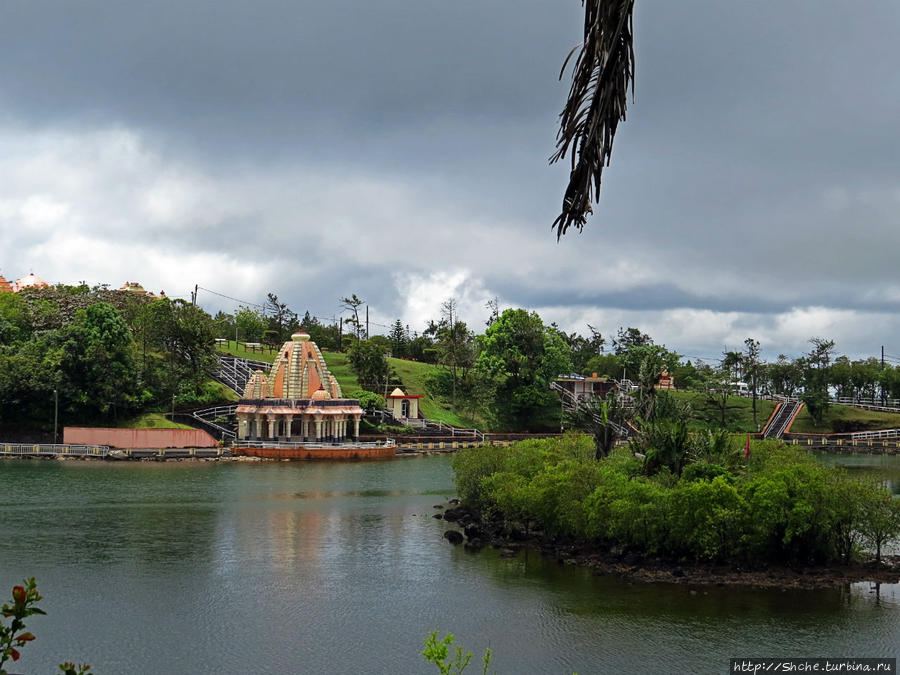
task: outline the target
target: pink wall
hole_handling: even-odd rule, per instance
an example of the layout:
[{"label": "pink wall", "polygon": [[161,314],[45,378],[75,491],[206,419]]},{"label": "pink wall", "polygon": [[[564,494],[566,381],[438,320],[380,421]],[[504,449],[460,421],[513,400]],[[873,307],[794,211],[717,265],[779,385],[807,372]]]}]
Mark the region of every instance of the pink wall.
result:
[{"label": "pink wall", "polygon": [[203,430],[191,429],[133,429],[65,427],[62,441],[66,444],[95,446],[102,445],[118,448],[170,448],[215,447],[217,443],[216,439]]}]

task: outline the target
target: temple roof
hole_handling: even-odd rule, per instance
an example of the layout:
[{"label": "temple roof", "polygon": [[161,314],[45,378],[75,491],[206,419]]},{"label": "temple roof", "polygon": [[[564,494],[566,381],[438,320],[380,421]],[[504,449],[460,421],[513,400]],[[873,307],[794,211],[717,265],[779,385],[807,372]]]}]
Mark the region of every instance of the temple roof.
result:
[{"label": "temple roof", "polygon": [[14,292],[18,292],[26,288],[34,287],[39,288],[45,288],[50,287],[48,283],[39,277],[37,277],[33,272],[28,275],[17,280],[12,286]]}]

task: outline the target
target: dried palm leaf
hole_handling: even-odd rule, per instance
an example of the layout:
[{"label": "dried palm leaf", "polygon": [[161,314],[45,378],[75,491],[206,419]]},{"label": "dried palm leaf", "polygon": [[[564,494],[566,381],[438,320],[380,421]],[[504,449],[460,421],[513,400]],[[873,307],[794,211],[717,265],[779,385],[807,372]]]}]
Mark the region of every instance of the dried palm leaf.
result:
[{"label": "dried palm leaf", "polygon": [[573,67],[572,84],[566,104],[560,115],[560,127],[557,136],[557,150],[550,160],[552,164],[570,154],[572,167],[560,214],[552,225],[558,239],[572,226],[582,230],[592,209],[591,202],[599,200],[602,171],[609,163],[618,122],[624,121],[629,87],[634,92],[633,8],[634,0],[582,0],[585,10],[584,41],[570,52],[560,72],[562,78],[573,56],[579,52]]}]

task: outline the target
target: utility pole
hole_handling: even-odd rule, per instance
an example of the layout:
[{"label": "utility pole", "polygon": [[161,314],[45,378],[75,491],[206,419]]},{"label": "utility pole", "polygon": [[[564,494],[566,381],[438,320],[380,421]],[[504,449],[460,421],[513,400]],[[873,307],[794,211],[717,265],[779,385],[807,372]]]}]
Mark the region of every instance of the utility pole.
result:
[{"label": "utility pole", "polygon": [[338,352],[342,352],[342,333],[343,319],[341,316],[339,320],[340,321],[339,325]]},{"label": "utility pole", "polygon": [[370,339],[369,338],[369,307],[370,306],[366,305],[366,340]]},{"label": "utility pole", "polygon": [[[885,365],[884,344],[881,347],[881,371],[883,371]],[[881,397],[882,405],[885,406],[885,392],[884,390],[883,377],[880,389],[881,391]]]}]

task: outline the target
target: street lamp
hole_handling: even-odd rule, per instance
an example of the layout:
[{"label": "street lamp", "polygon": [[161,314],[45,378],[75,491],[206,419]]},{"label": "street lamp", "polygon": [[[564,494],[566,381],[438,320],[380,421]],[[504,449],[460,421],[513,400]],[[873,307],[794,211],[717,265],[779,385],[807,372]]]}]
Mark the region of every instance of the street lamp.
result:
[{"label": "street lamp", "polygon": [[172,394],[172,406],[171,419],[174,424],[175,406],[176,394]]},{"label": "street lamp", "polygon": [[58,391],[56,388],[53,390],[54,396],[54,423],[53,444],[57,443],[58,416]]}]

